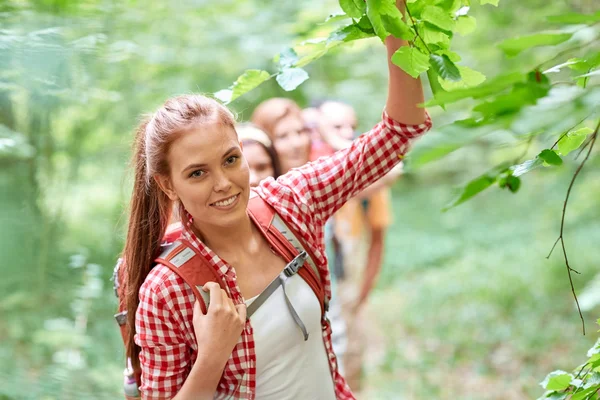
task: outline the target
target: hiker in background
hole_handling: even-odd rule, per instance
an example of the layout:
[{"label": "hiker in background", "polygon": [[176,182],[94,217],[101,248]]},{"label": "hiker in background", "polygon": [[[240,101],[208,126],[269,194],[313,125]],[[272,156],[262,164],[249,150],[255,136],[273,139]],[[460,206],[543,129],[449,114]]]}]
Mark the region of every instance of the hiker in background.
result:
[{"label": "hiker in background", "polygon": [[[291,169],[305,164],[312,160],[311,156],[314,155],[316,140],[322,140],[318,131],[319,117],[319,111],[314,108],[315,115],[302,109],[292,100],[284,98],[270,98],[257,106],[251,117],[252,122],[269,133],[281,162],[284,167],[283,172],[287,173]],[[347,347],[346,328],[336,294],[334,275],[331,275],[332,295],[329,306],[328,317],[331,323],[332,333],[332,345],[337,358],[343,358]],[[329,218],[324,227],[324,245],[329,263],[336,259],[334,255],[335,244],[333,240],[333,226]],[[327,152],[322,155],[332,155],[333,151],[330,145],[323,141],[320,145]],[[343,365],[339,364],[340,374],[344,374]]]},{"label": "hiker in background", "polygon": [[[302,135],[304,127],[288,125],[281,133],[290,133],[294,151],[286,167],[292,170],[276,179],[267,178],[254,189],[250,187],[248,166],[238,141],[233,114],[216,101],[200,96],[188,95],[170,99],[137,128],[134,160],[135,174],[127,236],[125,246],[128,341],[127,352],[134,370],[140,365],[142,398],[172,398],[176,400],[201,398],[318,399],[354,399],[353,394],[339,372],[331,344],[331,327],[324,313],[330,294],[329,276],[323,245],[323,225],[349,199],[380,178],[396,165],[408,150],[412,141],[430,128],[430,119],[419,105],[424,101],[421,83],[392,64],[390,58],[406,41],[389,37],[385,39],[389,72],[388,97],[381,122],[350,146],[320,161],[293,168],[302,151],[308,151],[309,138]],[[198,288],[211,298],[204,313],[194,290],[164,263],[153,264],[167,226],[172,204],[179,208],[183,226],[182,237],[193,247],[191,257],[201,256],[218,276],[221,283],[211,282]],[[292,268],[282,249],[272,247],[261,225],[255,224],[248,213],[249,203],[253,198],[272,209],[306,245],[306,249],[312,253],[318,275],[311,280],[293,271],[313,271],[302,262]],[[247,320],[245,308],[285,271],[284,284]]]},{"label": "hiker in background", "polygon": [[243,123],[236,126],[236,130],[238,138],[242,145],[242,149],[245,157],[248,163],[250,175],[250,185],[254,187],[261,181],[269,177],[276,179],[281,175],[281,168],[279,158],[268,135],[257,127],[249,123]]},{"label": "hiker in background", "polygon": [[[389,187],[384,186],[360,195],[350,200],[334,215],[333,220],[337,267],[332,271],[336,274],[337,294],[348,333],[347,338],[348,342],[346,351],[341,360],[347,381],[353,391],[360,391],[365,350],[368,342],[365,330],[368,324],[365,318],[365,305],[379,275],[384,255],[385,233],[392,220],[391,209],[391,196]],[[354,140],[357,126],[357,118],[354,110],[350,105],[337,101],[326,101],[319,106],[320,116],[320,130],[325,136],[336,135],[346,140]]]}]

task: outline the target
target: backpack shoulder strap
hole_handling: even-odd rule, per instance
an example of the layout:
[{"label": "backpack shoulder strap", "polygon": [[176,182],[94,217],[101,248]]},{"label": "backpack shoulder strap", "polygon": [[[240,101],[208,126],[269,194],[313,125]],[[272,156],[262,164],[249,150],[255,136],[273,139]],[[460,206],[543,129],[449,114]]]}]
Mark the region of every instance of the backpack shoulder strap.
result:
[{"label": "backpack shoulder strap", "polygon": [[301,238],[289,227],[277,213],[274,208],[254,192],[252,191],[250,197],[248,208],[248,212],[274,250],[283,257],[288,262],[292,261],[297,255],[304,251],[309,257],[305,260],[310,268],[300,268],[298,272],[314,291],[320,301],[323,315],[324,315],[328,308],[328,300],[325,295],[325,291],[323,282],[320,273],[314,260],[314,255],[309,247],[305,245]]},{"label": "backpack shoulder strap", "polygon": [[203,313],[206,313],[208,308],[210,295],[202,290],[202,286],[208,282],[217,282],[225,290],[224,284],[212,266],[199,252],[193,245],[186,240],[180,238],[165,249],[155,260],[155,262],[165,266],[181,277],[192,290],[195,296],[199,301]]}]

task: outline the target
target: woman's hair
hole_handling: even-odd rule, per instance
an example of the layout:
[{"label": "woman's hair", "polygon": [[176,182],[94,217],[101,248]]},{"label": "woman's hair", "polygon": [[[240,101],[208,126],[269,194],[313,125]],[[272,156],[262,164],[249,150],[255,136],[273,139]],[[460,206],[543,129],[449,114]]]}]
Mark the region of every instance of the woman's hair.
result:
[{"label": "woman's hair", "polygon": [[236,130],[238,135],[238,139],[244,144],[258,144],[264,149],[269,156],[274,173],[274,178],[277,179],[281,174],[281,168],[279,158],[272,144],[271,140],[264,131],[260,129],[251,123],[243,123],[236,126]]},{"label": "woman's hair", "polygon": [[302,118],[302,109],[292,100],[284,98],[271,98],[259,104],[251,116],[251,122],[264,131],[273,141],[274,130],[275,126],[284,118],[291,115]]},{"label": "woman's hair", "polygon": [[125,291],[129,332],[127,347],[127,355],[135,367],[139,365],[139,347],[134,343],[136,311],[139,303],[139,290],[153,266],[153,262],[160,250],[161,241],[167,227],[173,204],[166,194],[161,190],[154,179],[155,175],[169,175],[170,171],[167,157],[170,145],[183,133],[191,128],[200,127],[204,124],[216,123],[234,127],[235,119],[232,113],[224,106],[212,99],[199,95],[184,95],[169,99],[153,114],[145,118],[136,131],[132,164],[134,171],[134,183],[130,206],[130,214],[126,241],[123,255],[125,260]]}]

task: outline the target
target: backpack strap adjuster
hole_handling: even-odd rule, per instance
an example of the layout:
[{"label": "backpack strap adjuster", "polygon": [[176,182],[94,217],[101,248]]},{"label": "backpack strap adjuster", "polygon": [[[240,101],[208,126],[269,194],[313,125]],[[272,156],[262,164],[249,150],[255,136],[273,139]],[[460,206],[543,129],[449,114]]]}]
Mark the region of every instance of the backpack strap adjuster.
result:
[{"label": "backpack strap adjuster", "polygon": [[294,275],[298,272],[299,268],[303,266],[308,256],[309,255],[305,252],[307,251],[303,251],[297,255],[291,262],[287,264],[283,271],[286,276],[290,277]]}]

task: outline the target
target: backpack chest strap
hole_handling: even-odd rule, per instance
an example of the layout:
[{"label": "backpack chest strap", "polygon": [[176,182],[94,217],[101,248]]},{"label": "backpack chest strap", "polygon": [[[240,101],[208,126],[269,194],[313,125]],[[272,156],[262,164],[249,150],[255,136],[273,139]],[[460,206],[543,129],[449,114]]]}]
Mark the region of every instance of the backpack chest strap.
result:
[{"label": "backpack chest strap", "polygon": [[286,293],[286,280],[296,274],[303,265],[308,256],[306,252],[302,251],[299,255],[294,258],[291,262],[287,264],[283,271],[265,288],[247,308],[247,317],[250,318],[267,299],[281,286],[283,291],[285,301],[289,311],[297,326],[301,329],[305,341],[308,340],[309,335],[307,330],[299,315],[294,308]]}]

